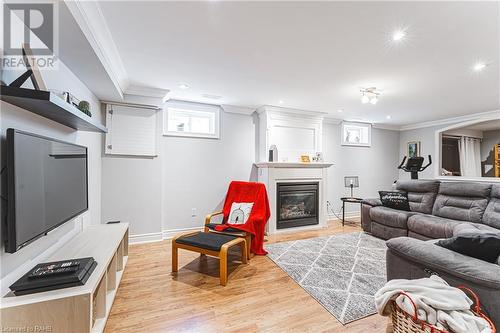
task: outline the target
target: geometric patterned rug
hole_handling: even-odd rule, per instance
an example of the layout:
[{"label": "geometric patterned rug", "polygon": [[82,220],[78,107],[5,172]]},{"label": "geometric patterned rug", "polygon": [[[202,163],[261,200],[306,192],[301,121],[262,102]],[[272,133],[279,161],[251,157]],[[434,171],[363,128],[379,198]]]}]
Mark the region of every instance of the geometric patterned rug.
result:
[{"label": "geometric patterned rug", "polygon": [[343,324],[357,320],[376,313],[374,298],[374,293],[386,283],[386,271],[385,256],[386,248],[385,241],[361,232],[343,234],[265,245],[265,249],[269,252],[268,256],[284,271],[324,307],[328,311]]}]

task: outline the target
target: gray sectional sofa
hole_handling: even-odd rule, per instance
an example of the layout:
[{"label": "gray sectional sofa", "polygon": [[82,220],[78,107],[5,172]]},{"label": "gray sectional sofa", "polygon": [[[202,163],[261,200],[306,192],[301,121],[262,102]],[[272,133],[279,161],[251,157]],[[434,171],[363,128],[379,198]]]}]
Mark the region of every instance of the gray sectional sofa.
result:
[{"label": "gray sectional sofa", "polygon": [[457,253],[436,245],[437,239],[448,238],[465,231],[500,233],[500,184],[464,182],[441,182],[433,180],[398,181],[395,189],[407,192],[410,203],[411,212],[400,211],[384,207],[378,199],[366,199],[362,205],[362,228],[377,237],[387,239],[387,268],[388,280],[401,278],[412,279],[427,277],[431,274],[437,274],[454,286],[465,285],[474,290],[480,297],[483,307],[497,326],[500,326],[500,256],[496,263],[491,263]]}]

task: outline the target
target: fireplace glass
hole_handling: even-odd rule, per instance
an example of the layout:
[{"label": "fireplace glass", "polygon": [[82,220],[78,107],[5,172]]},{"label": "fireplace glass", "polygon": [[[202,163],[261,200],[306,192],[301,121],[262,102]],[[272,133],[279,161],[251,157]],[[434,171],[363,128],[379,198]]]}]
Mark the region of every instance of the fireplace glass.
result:
[{"label": "fireplace glass", "polygon": [[277,183],[277,229],[319,224],[319,213],[318,215],[319,199],[318,193],[319,187],[319,183]]}]

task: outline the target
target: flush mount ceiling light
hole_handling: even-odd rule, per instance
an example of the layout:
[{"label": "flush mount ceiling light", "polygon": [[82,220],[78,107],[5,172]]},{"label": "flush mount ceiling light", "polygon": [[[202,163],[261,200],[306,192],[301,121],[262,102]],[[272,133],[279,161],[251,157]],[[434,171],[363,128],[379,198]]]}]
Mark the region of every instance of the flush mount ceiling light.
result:
[{"label": "flush mount ceiling light", "polygon": [[376,87],[371,87],[369,88],[361,88],[360,91],[362,95],[361,100],[362,103],[365,104],[370,103],[374,105],[378,102],[378,97],[380,96],[380,92],[377,91]]},{"label": "flush mount ceiling light", "polygon": [[394,32],[392,37],[393,41],[399,41],[403,39],[406,35],[406,34],[403,30],[399,30]]},{"label": "flush mount ceiling light", "polygon": [[484,70],[487,66],[487,64],[480,62],[478,63],[476,63],[473,67],[474,71],[478,71],[477,72]]},{"label": "flush mount ceiling light", "polygon": [[177,86],[181,89],[186,90],[184,89],[189,89],[189,85],[185,84],[180,84]]}]

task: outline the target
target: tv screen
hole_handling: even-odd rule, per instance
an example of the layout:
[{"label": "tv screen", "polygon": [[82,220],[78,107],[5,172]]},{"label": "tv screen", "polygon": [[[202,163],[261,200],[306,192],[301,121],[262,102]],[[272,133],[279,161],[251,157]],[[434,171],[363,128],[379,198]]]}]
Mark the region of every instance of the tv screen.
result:
[{"label": "tv screen", "polygon": [[13,129],[7,129],[7,230],[6,251],[12,253],[53,229],[80,214],[88,209],[87,160],[87,148],[85,147]]}]

